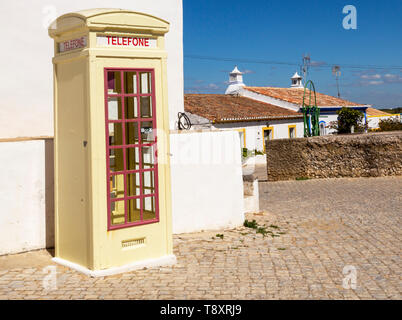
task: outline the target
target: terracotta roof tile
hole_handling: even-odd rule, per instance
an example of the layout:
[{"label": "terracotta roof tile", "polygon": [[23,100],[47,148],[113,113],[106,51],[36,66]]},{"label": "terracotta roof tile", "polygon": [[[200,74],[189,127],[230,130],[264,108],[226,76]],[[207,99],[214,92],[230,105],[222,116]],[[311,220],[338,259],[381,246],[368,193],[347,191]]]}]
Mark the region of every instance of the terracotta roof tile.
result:
[{"label": "terracotta roof tile", "polygon": [[[245,87],[246,90],[264,95],[298,105],[302,105],[303,101],[304,89],[290,88],[268,87]],[[341,99],[320,93],[316,92],[317,106],[360,106],[363,104],[360,104]]]},{"label": "terracotta roof tile", "polygon": [[392,114],[387,113],[383,111],[370,107],[368,108],[367,108],[366,112],[367,116],[391,116]]},{"label": "terracotta roof tile", "polygon": [[294,111],[244,97],[240,96],[235,96],[220,94],[184,94],[184,105],[185,111],[201,116],[211,121],[218,122],[249,121],[277,119],[292,118],[301,118],[302,114]]}]

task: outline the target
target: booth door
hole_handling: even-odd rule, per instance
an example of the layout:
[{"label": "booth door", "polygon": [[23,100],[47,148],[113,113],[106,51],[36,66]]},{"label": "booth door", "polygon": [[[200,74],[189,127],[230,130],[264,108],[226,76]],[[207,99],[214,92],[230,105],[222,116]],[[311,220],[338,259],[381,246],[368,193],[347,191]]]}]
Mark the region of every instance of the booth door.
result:
[{"label": "booth door", "polygon": [[157,146],[156,127],[156,111],[154,69],[105,69],[106,138],[107,142],[107,156],[108,206],[108,229],[113,229],[155,222],[159,221],[157,180],[158,174],[156,144]]}]

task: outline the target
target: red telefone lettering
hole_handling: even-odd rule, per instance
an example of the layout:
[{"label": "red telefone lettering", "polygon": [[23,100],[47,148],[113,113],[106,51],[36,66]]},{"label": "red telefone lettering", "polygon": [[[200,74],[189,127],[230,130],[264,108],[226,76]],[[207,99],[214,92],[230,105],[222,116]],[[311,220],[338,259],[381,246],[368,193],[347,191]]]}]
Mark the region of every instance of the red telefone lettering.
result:
[{"label": "red telefone lettering", "polygon": [[112,37],[112,45],[116,45],[116,37]]},{"label": "red telefone lettering", "polygon": [[127,37],[123,37],[123,45],[126,46],[127,46]]},{"label": "red telefone lettering", "polygon": [[128,39],[128,44],[129,46],[131,42],[132,44],[132,38],[130,36]]},{"label": "red telefone lettering", "polygon": [[133,38],[133,45],[136,46],[138,45],[138,38]]},{"label": "red telefone lettering", "polygon": [[144,38],[140,38],[139,41],[139,46],[144,46]]},{"label": "red telefone lettering", "polygon": [[110,40],[111,36],[107,36],[108,41],[108,45],[110,45]]},{"label": "red telefone lettering", "polygon": [[145,39],[145,43],[144,41],[146,47],[149,47],[149,39]]}]

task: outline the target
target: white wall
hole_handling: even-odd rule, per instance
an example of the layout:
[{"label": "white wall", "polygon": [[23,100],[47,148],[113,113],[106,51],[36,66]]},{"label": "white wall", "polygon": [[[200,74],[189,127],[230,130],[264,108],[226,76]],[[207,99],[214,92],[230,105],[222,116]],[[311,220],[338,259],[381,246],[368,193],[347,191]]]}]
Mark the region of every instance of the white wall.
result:
[{"label": "white wall", "polygon": [[63,14],[84,9],[95,8],[119,8],[142,12],[157,16],[170,22],[170,30],[166,36],[166,46],[168,54],[168,92],[171,127],[176,120],[177,112],[183,111],[183,38],[182,0],[114,0],[67,0],[49,1],[45,0],[25,1],[0,1],[0,17],[2,28],[2,46],[0,52],[1,69],[0,88],[0,94],[2,98],[0,104],[0,138],[28,136],[53,136],[53,92],[52,71],[53,41],[48,35],[47,27],[51,21]]},{"label": "white wall", "polygon": [[303,137],[304,135],[303,119],[301,118],[299,119],[287,120],[283,120],[252,122],[225,123],[223,124],[214,124],[214,127],[219,129],[226,130],[240,129],[245,128],[246,130],[246,147],[250,150],[256,149],[263,152],[263,134],[262,129],[265,127],[273,127],[273,138],[278,139],[289,138],[288,125],[296,125],[296,137]]},{"label": "white wall", "polygon": [[400,120],[400,115],[398,114],[391,116],[368,116],[367,119],[369,128],[374,129],[379,128],[379,124],[380,120],[391,119],[396,119]]},{"label": "white wall", "polygon": [[0,142],[0,255],[54,246],[53,191],[53,140],[33,140],[31,141],[7,142]]},{"label": "white wall", "polygon": [[244,220],[243,186],[239,134],[233,131],[196,132],[188,131],[181,133],[172,133],[170,137],[171,147],[172,208],[173,226],[173,234],[234,227],[242,225]]}]

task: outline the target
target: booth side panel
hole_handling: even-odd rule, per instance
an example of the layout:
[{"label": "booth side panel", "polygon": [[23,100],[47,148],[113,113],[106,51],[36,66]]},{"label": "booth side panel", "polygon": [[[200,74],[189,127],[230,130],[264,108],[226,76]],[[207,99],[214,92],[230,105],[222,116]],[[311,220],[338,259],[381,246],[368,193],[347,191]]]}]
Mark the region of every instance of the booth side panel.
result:
[{"label": "booth side panel", "polygon": [[56,234],[57,257],[85,266],[89,264],[89,254],[88,213],[89,204],[88,183],[89,178],[88,161],[88,132],[86,76],[87,64],[86,60],[82,59],[56,64],[57,89],[55,138],[58,152],[56,170],[56,213],[57,217]]}]

